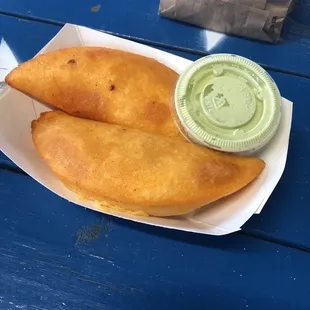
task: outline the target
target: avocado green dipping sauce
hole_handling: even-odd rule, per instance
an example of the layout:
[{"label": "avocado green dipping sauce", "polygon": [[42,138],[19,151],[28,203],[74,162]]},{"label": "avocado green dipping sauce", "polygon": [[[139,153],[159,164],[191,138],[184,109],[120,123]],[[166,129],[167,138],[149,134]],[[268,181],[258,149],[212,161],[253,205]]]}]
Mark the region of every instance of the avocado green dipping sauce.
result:
[{"label": "avocado green dipping sauce", "polygon": [[190,65],[184,73],[179,77],[174,94],[174,106],[176,123],[181,131],[191,142],[226,152],[252,152],[258,150],[269,142],[276,132],[279,126],[281,117],[281,97],[278,89],[274,81],[262,67],[250,60],[236,55],[226,54],[217,54],[202,58]]}]

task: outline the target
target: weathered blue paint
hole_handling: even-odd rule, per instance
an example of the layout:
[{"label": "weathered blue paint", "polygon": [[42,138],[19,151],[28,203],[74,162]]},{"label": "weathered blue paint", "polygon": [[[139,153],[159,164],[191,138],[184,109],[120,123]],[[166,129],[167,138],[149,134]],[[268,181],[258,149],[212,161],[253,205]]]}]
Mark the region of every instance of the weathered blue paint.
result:
[{"label": "weathered blue paint", "polygon": [[[244,227],[244,233],[218,238],[155,228],[109,217],[74,205],[58,197],[27,176],[13,171],[20,171],[0,153],[0,309],[75,309],[194,309],[310,309],[309,260],[309,230],[308,225],[310,198],[309,193],[310,153],[308,116],[310,111],[307,102],[310,92],[309,79],[269,71],[278,84],[282,94],[294,102],[294,116],[288,162],[284,176],[261,215],[253,217]],[[103,2],[98,13],[82,13],[84,9],[99,4],[77,0],[70,12],[69,2],[64,2],[60,10],[58,0],[53,1],[55,7],[47,6],[50,0],[42,2],[0,0],[0,9],[16,13],[62,20],[61,16],[68,20],[133,36],[138,40],[145,39],[166,45],[169,51],[194,60],[205,50],[198,36],[203,32],[193,27],[162,20],[155,15],[156,1],[139,1],[125,0],[121,3],[110,0]],[[236,38],[225,38],[223,51],[240,50],[258,61],[265,60],[277,70],[292,70],[299,74],[309,74],[309,61],[307,56],[310,46],[307,38],[296,33],[298,40],[286,41],[281,48]],[[0,15],[0,33],[19,61],[26,61],[57,33],[59,26]],[[267,58],[266,51],[272,49],[279,52]],[[305,24],[307,13],[300,14],[300,21]],[[193,48],[193,53],[184,53],[187,47]],[[172,45],[178,45],[184,51],[176,50]],[[302,1],[303,6],[310,6],[308,1]],[[144,28],[136,25],[143,20]],[[213,51],[220,50],[221,42]],[[126,24],[129,20],[134,21],[132,25]]]},{"label": "weathered blue paint", "polygon": [[[101,0],[93,1],[75,0],[75,2],[58,0],[46,0],[42,1],[32,0],[14,1],[0,0],[0,12],[23,15],[29,18],[39,18],[49,22],[60,23],[70,22],[108,31],[151,42],[156,42],[170,46],[175,46],[200,54],[225,52],[243,55],[269,67],[310,76],[310,18],[310,6],[308,0],[298,1],[298,6],[286,23],[282,35],[283,41],[276,45],[258,42],[236,37],[219,35],[193,26],[169,20],[158,16],[159,0],[123,0],[119,1],[113,0]],[[100,9],[95,12],[91,8],[100,5]]]},{"label": "weathered blue paint", "polygon": [[[308,278],[310,272],[309,253],[237,234],[218,238],[157,228],[104,216],[100,220],[98,213],[82,209],[59,198],[26,176],[0,170],[0,208],[1,212],[0,225],[0,309],[82,309],[205,309],[209,307],[213,309],[309,309],[310,305],[309,295],[310,289]],[[79,236],[84,228],[89,231],[95,227],[96,234],[91,233],[92,238],[81,242]]]}]

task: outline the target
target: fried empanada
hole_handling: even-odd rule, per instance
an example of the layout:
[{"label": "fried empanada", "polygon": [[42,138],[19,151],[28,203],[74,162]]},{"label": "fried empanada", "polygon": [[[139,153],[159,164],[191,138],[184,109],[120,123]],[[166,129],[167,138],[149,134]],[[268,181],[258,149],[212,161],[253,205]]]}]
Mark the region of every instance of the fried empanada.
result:
[{"label": "fried empanada", "polygon": [[129,211],[137,211],[147,215],[162,216],[182,215],[235,192],[241,189],[257,177],[265,166],[264,162],[257,158],[248,158],[229,155],[198,147],[181,140],[160,135],[148,133],[115,125],[73,117],[61,111],[43,113],[39,119],[32,122],[32,134],[34,144],[39,154],[51,169],[54,174],[69,188],[81,196],[91,200],[99,201],[101,204]]},{"label": "fried empanada", "polygon": [[38,100],[58,108],[74,116],[110,123],[168,136],[181,136],[173,121],[170,110],[170,97],[178,77],[177,73],[153,59],[122,51],[98,47],[79,47],[75,48],[64,49],[38,56],[20,65],[5,78],[7,84]]}]

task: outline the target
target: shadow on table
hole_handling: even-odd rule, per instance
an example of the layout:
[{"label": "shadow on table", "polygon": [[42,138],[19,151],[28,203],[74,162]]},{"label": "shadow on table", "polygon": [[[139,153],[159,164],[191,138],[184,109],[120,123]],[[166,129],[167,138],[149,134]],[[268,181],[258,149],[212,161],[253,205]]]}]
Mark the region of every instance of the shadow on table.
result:
[{"label": "shadow on table", "polygon": [[128,231],[128,235],[134,238],[136,236],[140,238],[141,234],[137,234],[137,232],[141,233],[145,236],[150,237],[157,241],[163,239],[180,243],[199,246],[216,248],[225,250],[242,251],[251,251],[255,249],[255,251],[259,250],[258,245],[255,239],[246,237],[237,232],[229,235],[221,236],[213,236],[190,232],[181,231],[177,230],[159,227],[149,225],[130,221],[106,215],[103,215],[101,224],[104,228],[106,222],[110,222],[113,233],[117,233],[117,228],[121,228],[122,235],[124,236],[124,232]]}]

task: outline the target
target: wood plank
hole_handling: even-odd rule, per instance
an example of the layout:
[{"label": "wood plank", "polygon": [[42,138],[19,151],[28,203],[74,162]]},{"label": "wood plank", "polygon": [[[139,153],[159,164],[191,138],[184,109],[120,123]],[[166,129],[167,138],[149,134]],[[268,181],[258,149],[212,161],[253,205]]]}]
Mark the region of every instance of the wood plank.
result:
[{"label": "wood plank", "polygon": [[[27,21],[11,17],[0,15],[0,40],[1,44],[0,55],[8,50],[11,52],[5,55],[11,59],[12,55],[16,59],[18,63],[23,62],[31,58],[47,43],[54,37],[61,28],[60,26],[50,25],[32,21]],[[4,56],[0,56],[0,63],[4,62],[7,59],[3,59]],[[0,66],[2,73],[3,71],[3,65]],[[6,64],[10,66],[10,63]]]},{"label": "wood plank", "polygon": [[308,116],[310,109],[306,98],[310,95],[310,80],[293,77],[277,73],[271,73],[279,87],[282,94],[286,97],[294,102],[293,120],[287,164],[283,177],[270,198],[262,212],[259,216],[254,216],[244,227],[244,231],[255,234],[261,237],[265,236],[272,239],[283,240],[293,243],[297,246],[304,247],[310,250],[310,241],[308,237],[310,233],[310,228],[307,221],[307,217],[310,216],[310,164],[309,160],[310,154],[310,128]]},{"label": "wood plank", "polygon": [[[189,25],[169,20],[158,16],[158,0],[141,1],[131,0],[124,0],[120,2],[113,0],[101,0],[90,2],[82,0],[76,0],[73,7],[72,1],[52,0],[39,1],[33,0],[24,0],[14,1],[0,0],[0,12],[26,16],[32,19],[40,18],[51,22],[62,23],[68,22],[80,24],[94,28],[133,37],[137,39],[178,47],[202,55],[209,53],[236,53],[251,58],[255,61],[274,69],[310,76],[310,51],[309,28],[310,20],[305,17],[310,15],[310,7],[307,1],[299,1],[295,11],[285,25],[283,32],[283,41],[279,44],[274,45],[231,36],[221,35]],[[93,6],[100,6],[98,11],[91,10]]]},{"label": "wood plank", "polygon": [[[78,236],[76,235],[78,230],[84,226],[86,240],[93,233],[95,238],[101,219],[101,214],[87,210],[70,203],[66,200],[59,197],[51,192],[28,176],[4,170],[0,170],[0,198],[1,228],[14,231],[18,230],[18,234],[27,236],[30,231],[34,240],[44,240],[50,244],[67,247],[77,240]],[[57,232],[50,233],[51,227],[58,227]],[[89,236],[86,235],[89,230]]]},{"label": "wood plank", "polygon": [[98,230],[82,237],[86,227],[98,227],[98,214],[73,205],[59,198],[28,177],[1,170],[0,175],[0,263],[1,267],[0,280],[0,309],[16,309],[142,309],[213,309],[309,309],[310,305],[309,295],[310,289],[308,278],[310,272],[309,253],[235,234],[219,238],[162,229],[117,219],[103,215]]}]

